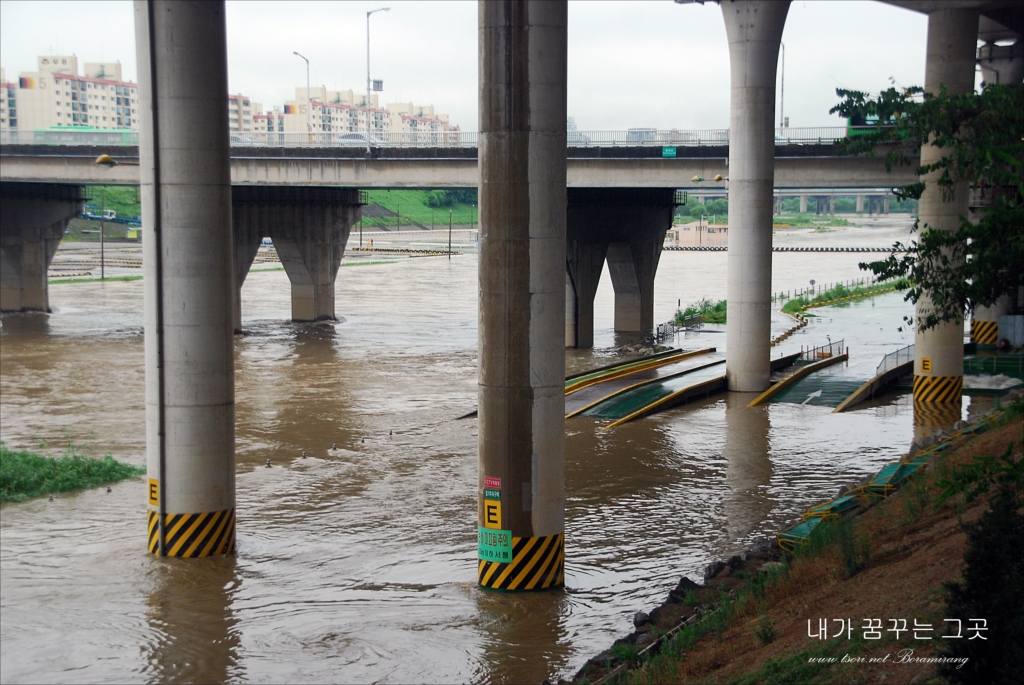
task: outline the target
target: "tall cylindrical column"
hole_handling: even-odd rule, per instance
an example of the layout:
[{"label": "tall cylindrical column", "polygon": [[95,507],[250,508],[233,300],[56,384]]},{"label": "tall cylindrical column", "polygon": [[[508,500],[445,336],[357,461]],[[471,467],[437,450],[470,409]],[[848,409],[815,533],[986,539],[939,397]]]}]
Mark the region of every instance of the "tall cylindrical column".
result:
[{"label": "tall cylindrical column", "polygon": [[[925,91],[937,95],[943,86],[950,95],[959,95],[973,91],[975,76],[975,51],[978,32],[978,11],[971,9],[942,9],[929,14],[928,22]],[[915,404],[947,404],[960,406],[963,378],[963,320],[942,323],[926,332],[917,327],[915,338],[915,357],[913,393]],[[968,215],[968,188],[966,183],[957,184],[953,189],[953,197],[946,199],[936,183],[942,172],[921,176],[926,188],[920,197],[919,216],[922,230],[957,231],[960,225],[960,217]],[[921,149],[921,165],[934,163],[946,154],[944,149],[926,143]],[[915,318],[919,321],[933,307],[926,292],[916,304]]]},{"label": "tall cylindrical column", "polygon": [[857,195],[856,200],[855,211],[858,213],[862,213],[864,210],[864,195]]},{"label": "tall cylindrical column", "polygon": [[972,342],[982,345],[995,345],[998,341],[998,324],[1000,316],[1012,313],[1013,309],[1013,302],[1011,296],[1005,295],[988,307],[980,306],[975,307],[972,313],[970,332],[970,338]]},{"label": "tall cylindrical column", "polygon": [[235,463],[232,309],[234,288],[228,126],[225,12],[224,1],[136,0],[135,9],[140,105],[140,178],[145,251],[144,262],[147,456],[149,487],[149,550],[156,555],[193,557],[234,552]]},{"label": "tall cylindrical column", "polygon": [[564,341],[565,320],[567,2],[561,1],[496,0],[479,2],[480,224],[479,312],[479,546],[478,581],[482,587],[518,591],[557,587],[564,583]]},{"label": "tall cylindrical column", "polygon": [[799,195],[799,209],[800,213],[806,213],[807,211],[808,195]]},{"label": "tall cylindrical column", "polygon": [[770,375],[770,313],[772,246],[772,199],[774,176],[774,134],[775,88],[780,41],[790,3],[786,1],[737,0],[721,4],[729,43],[731,80],[729,174],[729,209],[730,231],[728,251],[727,321],[728,337],[726,376],[729,390],[759,393],[768,387]]}]

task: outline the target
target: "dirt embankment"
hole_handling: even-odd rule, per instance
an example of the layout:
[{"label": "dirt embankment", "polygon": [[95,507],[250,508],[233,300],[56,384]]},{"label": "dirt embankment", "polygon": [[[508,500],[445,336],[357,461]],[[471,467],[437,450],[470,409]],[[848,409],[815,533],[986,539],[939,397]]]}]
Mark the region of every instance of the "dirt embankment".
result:
[{"label": "dirt embankment", "polygon": [[[940,682],[936,664],[925,660],[936,657],[946,631],[943,583],[960,579],[967,540],[961,524],[976,520],[989,505],[986,496],[967,504],[950,498],[942,507],[934,504],[939,489],[935,482],[949,473],[954,465],[969,463],[975,456],[1003,454],[1012,441],[1018,460],[1024,446],[1024,420],[1019,416],[999,427],[965,439],[939,457],[933,470],[915,476],[896,493],[844,522],[845,537],[816,552],[787,557],[774,545],[762,544],[759,549],[708,566],[703,585],[683,578],[664,604],[649,615],[638,614],[636,631],[587,663],[573,681],[579,683],[608,683],[762,682],[917,683]],[[816,638],[822,618],[826,621],[828,639]],[[869,628],[871,619],[880,620],[879,640]],[[914,632],[915,623],[934,629]]]}]

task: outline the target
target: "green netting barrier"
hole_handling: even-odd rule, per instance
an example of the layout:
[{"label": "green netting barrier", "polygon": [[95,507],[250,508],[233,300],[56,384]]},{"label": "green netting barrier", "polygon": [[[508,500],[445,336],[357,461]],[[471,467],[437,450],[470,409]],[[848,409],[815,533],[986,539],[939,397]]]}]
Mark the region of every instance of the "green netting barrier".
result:
[{"label": "green netting barrier", "polygon": [[662,399],[675,392],[722,375],[723,360],[693,370],[680,376],[644,385],[611,398],[582,413],[585,415],[599,418],[616,420],[630,415]]}]

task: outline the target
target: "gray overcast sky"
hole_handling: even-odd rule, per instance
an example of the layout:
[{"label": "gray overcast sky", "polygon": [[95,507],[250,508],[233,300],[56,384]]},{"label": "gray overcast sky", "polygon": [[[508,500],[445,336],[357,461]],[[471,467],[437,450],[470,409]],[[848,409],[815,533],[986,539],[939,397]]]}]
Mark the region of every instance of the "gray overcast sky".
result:
[{"label": "gray overcast sky", "polygon": [[[305,64],[291,52],[298,50],[311,59],[312,84],[331,88],[365,90],[365,11],[390,4],[392,11],[372,16],[373,76],[384,80],[384,101],[433,104],[465,130],[477,131],[476,2],[360,2],[228,2],[229,91],[244,93],[269,108],[293,97],[295,86],[305,86]],[[663,128],[713,128],[728,127],[729,87],[728,50],[720,8],[714,3],[679,5],[667,0],[640,2],[569,2],[568,112],[583,130],[607,130],[643,126]],[[792,5],[784,34],[786,47],[785,108],[793,126],[835,125],[839,120],[828,115],[837,85],[875,92],[887,86],[891,76],[901,85],[923,85],[927,17],[870,0],[836,2],[795,0]],[[76,54],[81,61],[121,60],[126,78],[136,79],[133,10],[131,2],[37,2],[0,0],[0,61],[10,79],[35,68],[35,55],[55,52]]]}]

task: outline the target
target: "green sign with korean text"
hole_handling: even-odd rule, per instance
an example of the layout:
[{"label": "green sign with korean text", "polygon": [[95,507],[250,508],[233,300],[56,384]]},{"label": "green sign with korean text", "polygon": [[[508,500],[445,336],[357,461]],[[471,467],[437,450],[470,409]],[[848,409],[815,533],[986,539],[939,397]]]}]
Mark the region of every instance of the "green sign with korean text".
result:
[{"label": "green sign with korean text", "polygon": [[497,530],[478,526],[478,559],[491,562],[512,563],[512,538],[510,530]]},{"label": "green sign with korean text", "polygon": [[499,500],[501,499],[500,490],[496,489],[488,488],[484,488],[484,499],[490,499]]},{"label": "green sign with korean text", "polygon": [[677,154],[677,147],[663,147],[662,150],[663,157],[670,157],[674,158]]}]

